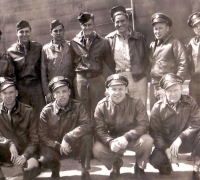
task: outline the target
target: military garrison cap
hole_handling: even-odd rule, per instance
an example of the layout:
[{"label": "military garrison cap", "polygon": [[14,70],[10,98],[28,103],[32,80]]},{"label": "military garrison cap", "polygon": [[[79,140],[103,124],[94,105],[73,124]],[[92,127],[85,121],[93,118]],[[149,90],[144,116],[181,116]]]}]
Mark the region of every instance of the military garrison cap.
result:
[{"label": "military garrison cap", "polygon": [[190,27],[193,28],[193,26],[199,22],[200,22],[200,12],[196,12],[192,13],[189,17],[187,22]]},{"label": "military garrison cap", "polygon": [[83,24],[87,22],[91,19],[94,20],[94,15],[87,12],[82,12],[84,13],[80,13],[77,19],[79,20],[80,24]]},{"label": "military garrison cap", "polygon": [[15,86],[16,88],[16,85],[15,80],[9,77],[0,77],[0,90],[1,92],[7,88],[11,86]]},{"label": "military garrison cap", "polygon": [[68,86],[70,89],[70,80],[67,78],[62,77],[64,76],[57,76],[53,78],[52,77],[51,82],[50,80],[48,87],[49,85],[49,89],[52,93],[56,88],[63,86]]},{"label": "military garrison cap", "polygon": [[156,23],[166,23],[170,28],[172,26],[172,22],[171,18],[167,15],[163,13],[158,12],[158,13],[153,14],[151,18],[152,25],[154,25]]},{"label": "military garrison cap", "polygon": [[59,20],[53,20],[50,25],[50,31],[51,31],[56,27],[60,25],[62,25],[62,26],[64,30],[64,26],[63,23]]},{"label": "military garrison cap", "polygon": [[171,86],[177,84],[182,84],[183,82],[182,78],[178,75],[171,73],[167,73],[169,74],[164,75],[161,79],[159,83],[161,88],[164,89],[166,89]]},{"label": "military garrison cap", "polygon": [[24,21],[26,20],[22,20],[16,24],[17,31],[19,31],[21,29],[28,27],[31,29],[31,27],[29,23],[30,22]]},{"label": "military garrison cap", "polygon": [[116,6],[112,8],[110,12],[111,14],[111,20],[114,22],[115,17],[118,15],[124,15],[128,17],[128,16],[127,12],[124,6]]},{"label": "military garrison cap", "polygon": [[117,74],[112,74],[114,75],[109,76],[106,81],[105,84],[106,88],[107,88],[114,85],[123,85],[128,86],[128,79],[125,77],[121,75]]}]

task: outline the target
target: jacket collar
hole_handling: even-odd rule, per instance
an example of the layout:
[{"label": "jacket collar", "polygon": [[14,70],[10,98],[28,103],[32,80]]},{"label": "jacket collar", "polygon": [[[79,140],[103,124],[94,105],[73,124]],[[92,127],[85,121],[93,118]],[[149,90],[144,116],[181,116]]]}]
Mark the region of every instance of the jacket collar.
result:
[{"label": "jacket collar", "polygon": [[[135,33],[137,32],[131,29],[128,30],[130,30],[130,34],[129,38],[138,39],[139,38],[137,33]],[[113,38],[118,35],[119,35],[117,30],[107,35],[108,39],[109,37]]]},{"label": "jacket collar", "polygon": [[[24,114],[22,112],[21,103],[20,102],[16,100],[16,103],[12,111],[15,113],[19,113],[20,115]],[[0,113],[1,115],[2,111],[7,113],[8,111],[8,110],[5,106],[3,101],[1,104],[0,102]]]},{"label": "jacket collar", "polygon": [[[182,103],[192,104],[191,103],[191,101],[186,97],[188,96],[181,95],[181,97],[177,104]],[[160,100],[161,102],[161,107],[164,108],[167,106],[170,106],[168,101],[167,100],[166,96]]]},{"label": "jacket collar", "polygon": [[[16,48],[20,51],[24,51],[24,46],[22,46],[19,42],[18,40],[17,43]],[[29,42],[26,46],[26,49],[29,50],[30,50],[32,46],[32,42],[30,40]]]},{"label": "jacket collar", "polygon": [[53,103],[53,107],[55,115],[56,114],[58,114],[61,109],[65,111],[66,112],[72,109],[72,102],[70,98],[69,101],[67,105],[66,104],[65,109],[63,109],[60,107],[58,105],[55,100]]},{"label": "jacket collar", "polygon": [[[72,39],[78,43],[82,44],[83,42],[84,37],[83,32],[84,31],[80,31],[75,37],[76,38]],[[94,34],[94,38],[92,39],[99,38],[99,36],[94,30],[93,32]]]},{"label": "jacket collar", "polygon": [[[49,44],[51,50],[54,51],[60,52],[61,50],[58,49],[58,44],[53,43],[53,40],[51,40],[51,42]],[[66,44],[66,41],[63,39],[60,44],[63,48]]]}]

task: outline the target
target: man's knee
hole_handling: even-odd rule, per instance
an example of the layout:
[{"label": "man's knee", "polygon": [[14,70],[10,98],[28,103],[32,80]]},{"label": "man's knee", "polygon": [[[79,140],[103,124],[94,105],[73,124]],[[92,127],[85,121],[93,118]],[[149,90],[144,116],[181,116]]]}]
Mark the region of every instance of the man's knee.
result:
[{"label": "man's knee", "polygon": [[103,146],[100,142],[96,141],[93,146],[93,153],[94,157],[98,159],[98,158],[102,152],[103,148]]},{"label": "man's knee", "polygon": [[146,150],[147,149],[151,149],[153,146],[153,140],[151,136],[147,134],[142,135],[139,139],[139,144],[140,146],[144,146]]},{"label": "man's knee", "polygon": [[156,148],[155,148],[149,158],[149,162],[155,169],[159,169],[162,165],[165,165],[169,163],[169,161],[165,153],[164,151],[163,153],[163,151]]}]

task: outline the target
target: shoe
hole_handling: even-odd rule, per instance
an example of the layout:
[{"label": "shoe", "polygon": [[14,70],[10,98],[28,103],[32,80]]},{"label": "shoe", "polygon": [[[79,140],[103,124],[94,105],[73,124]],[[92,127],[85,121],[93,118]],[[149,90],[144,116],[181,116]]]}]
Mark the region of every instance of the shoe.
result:
[{"label": "shoe", "polygon": [[145,174],[144,169],[142,169],[138,166],[137,162],[134,167],[134,169],[136,176],[137,180],[146,180],[146,178]]},{"label": "shoe", "polygon": [[162,175],[167,175],[171,174],[173,170],[170,162],[166,165],[162,165],[159,169],[159,173]]},{"label": "shoe", "polygon": [[59,170],[52,170],[52,173],[51,178],[54,179],[59,179],[60,177]]},{"label": "shoe", "polygon": [[110,178],[113,179],[117,179],[120,175],[120,168],[122,167],[123,163],[122,159],[120,158],[122,157],[117,156],[115,161],[114,161],[112,169],[110,173]]},{"label": "shoe", "polygon": [[193,171],[193,180],[200,180],[199,176],[199,172],[197,172]]},{"label": "shoe", "polygon": [[82,171],[81,178],[83,180],[92,180],[88,171]]}]

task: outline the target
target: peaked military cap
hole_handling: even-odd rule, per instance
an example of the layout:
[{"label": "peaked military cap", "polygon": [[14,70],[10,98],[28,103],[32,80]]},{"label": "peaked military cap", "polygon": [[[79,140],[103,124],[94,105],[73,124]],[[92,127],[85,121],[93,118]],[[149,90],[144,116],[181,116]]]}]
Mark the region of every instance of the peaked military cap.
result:
[{"label": "peaked military cap", "polygon": [[56,27],[60,25],[62,25],[62,26],[64,30],[64,26],[63,23],[59,20],[53,20],[50,25],[50,31],[51,31]]},{"label": "peaked military cap", "polygon": [[158,12],[158,13],[153,14],[151,18],[152,25],[154,25],[156,23],[166,23],[170,28],[172,26],[172,22],[171,18],[167,15],[163,13]]},{"label": "peaked military cap", "polygon": [[171,73],[167,73],[169,74],[164,75],[161,79],[159,83],[161,88],[164,89],[166,89],[171,86],[177,84],[182,84],[183,82],[182,78],[178,75]]},{"label": "peaked military cap", "polygon": [[196,12],[192,13],[189,17],[187,22],[190,27],[193,28],[193,26],[199,22],[200,22],[200,12]]},{"label": "peaked military cap", "polygon": [[124,6],[116,6],[112,8],[110,12],[111,14],[111,20],[114,22],[115,17],[118,15],[124,15],[128,17],[128,16],[127,12]]},{"label": "peaked military cap", "polygon": [[112,74],[114,75],[109,76],[106,81],[105,84],[106,88],[107,88],[114,85],[123,85],[128,86],[128,79],[125,77],[121,75],[117,74]]},{"label": "peaked military cap", "polygon": [[77,19],[79,20],[80,24],[83,24],[87,22],[91,19],[94,20],[94,15],[87,12],[82,12],[84,13],[80,13]]},{"label": "peaked military cap", "polygon": [[1,92],[7,88],[11,86],[15,86],[16,88],[16,85],[15,80],[9,77],[0,77],[0,90]]},{"label": "peaked military cap", "polygon": [[52,92],[57,88],[63,86],[68,86],[70,89],[70,80],[67,78],[62,77],[64,76],[57,76],[53,78],[52,77],[51,81],[50,81],[48,86],[50,91]]},{"label": "peaked military cap", "polygon": [[31,27],[29,23],[30,22],[24,21],[26,20],[22,20],[16,24],[17,31],[19,31],[21,29],[28,27],[31,29]]}]

